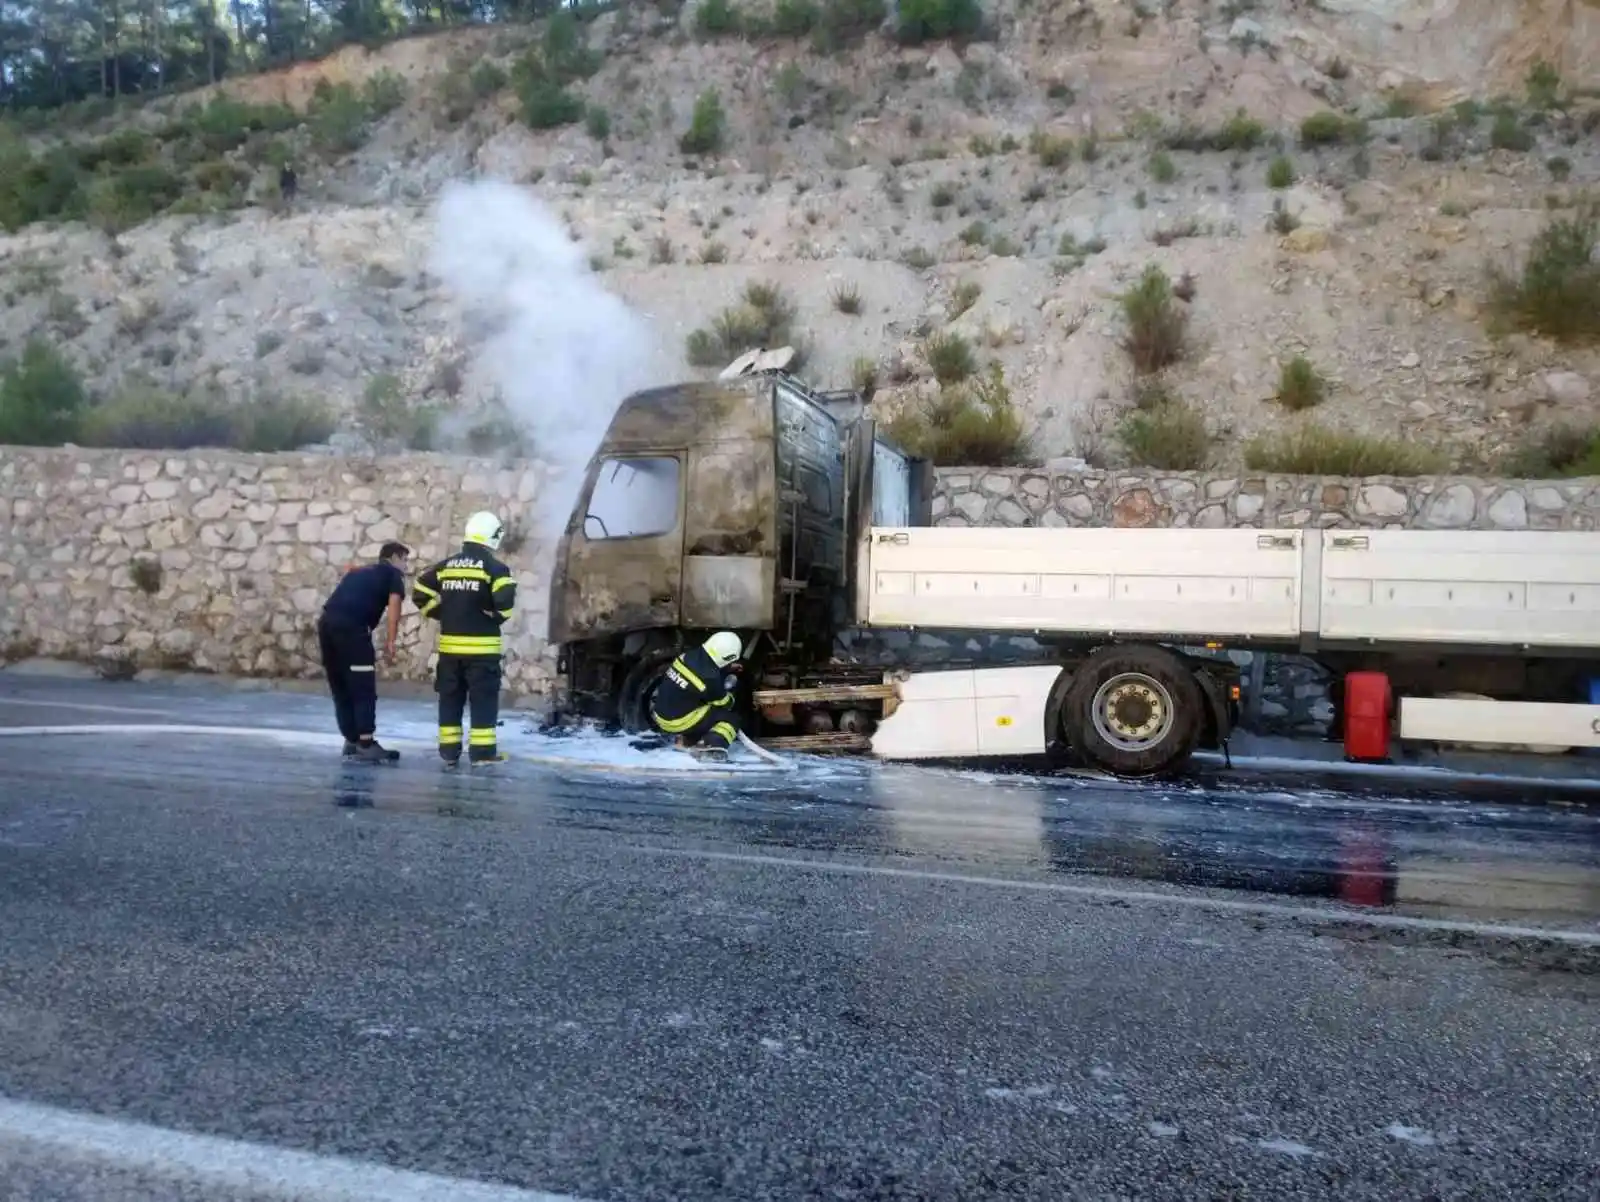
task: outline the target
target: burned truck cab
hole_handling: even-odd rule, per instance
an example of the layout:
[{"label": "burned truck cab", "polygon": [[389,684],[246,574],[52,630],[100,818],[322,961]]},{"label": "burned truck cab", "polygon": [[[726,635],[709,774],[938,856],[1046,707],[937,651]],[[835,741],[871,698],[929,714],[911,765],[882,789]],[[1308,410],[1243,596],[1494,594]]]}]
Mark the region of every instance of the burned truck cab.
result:
[{"label": "burned truck cab", "polygon": [[752,684],[792,686],[825,669],[837,634],[850,620],[856,542],[869,525],[926,525],[930,506],[928,467],[879,439],[857,393],[817,393],[781,370],[787,354],[752,352],[711,381],[686,383],[638,392],[623,400],[590,464],[558,549],[550,586],[550,640],[557,645],[565,689],[556,706],[558,720],[588,718],[634,730],[648,727],[647,700],[659,676],[679,652],[720,629],[734,630],[744,637]]}]

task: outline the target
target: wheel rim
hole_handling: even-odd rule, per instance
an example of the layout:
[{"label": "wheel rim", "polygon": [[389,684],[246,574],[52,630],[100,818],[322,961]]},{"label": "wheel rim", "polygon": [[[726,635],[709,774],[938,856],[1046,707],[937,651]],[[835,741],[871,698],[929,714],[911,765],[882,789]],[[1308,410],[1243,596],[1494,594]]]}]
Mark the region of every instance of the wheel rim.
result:
[{"label": "wheel rim", "polygon": [[1159,744],[1172,730],[1175,720],[1175,707],[1170,693],[1161,682],[1144,673],[1126,672],[1111,677],[1098,688],[1091,706],[1092,720],[1097,736],[1122,751],[1142,751]]}]

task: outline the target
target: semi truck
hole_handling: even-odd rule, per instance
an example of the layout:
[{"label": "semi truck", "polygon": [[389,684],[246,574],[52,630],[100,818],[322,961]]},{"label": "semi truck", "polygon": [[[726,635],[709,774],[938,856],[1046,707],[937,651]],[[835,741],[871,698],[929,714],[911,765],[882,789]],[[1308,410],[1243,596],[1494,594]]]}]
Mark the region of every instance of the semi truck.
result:
[{"label": "semi truck", "polygon": [[[622,401],[588,467],[557,553],[550,585],[550,630],[564,687],[553,717],[646,732],[652,691],[676,655],[719,629],[738,631],[747,649],[738,703],[745,730],[763,747],[913,760],[1027,759],[1083,763],[1128,778],[1170,773],[1200,748],[1225,749],[1239,716],[1240,676],[1229,649],[1307,654],[1332,672],[1344,725],[1406,740],[1535,744],[1561,750],[1600,744],[1600,533],[1295,529],[973,528],[932,524],[932,467],[884,439],[859,393],[816,391],[785,370],[789,352],[754,351],[715,378],[640,391]],[[951,655],[948,662],[868,666],[838,652],[850,632],[932,634],[959,648],[972,634],[1031,636],[1040,662],[997,667]]]}]

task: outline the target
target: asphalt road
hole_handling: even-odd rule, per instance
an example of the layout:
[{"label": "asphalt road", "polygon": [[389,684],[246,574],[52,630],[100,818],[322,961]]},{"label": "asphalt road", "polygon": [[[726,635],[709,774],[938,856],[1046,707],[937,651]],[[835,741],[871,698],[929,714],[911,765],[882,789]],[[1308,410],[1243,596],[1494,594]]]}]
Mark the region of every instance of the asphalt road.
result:
[{"label": "asphalt road", "polygon": [[[1594,1199],[1600,1187],[1600,814],[1576,794],[1478,791],[1469,804],[1440,786],[1332,785],[1314,778],[1204,776],[1167,788],[842,764],[718,772],[662,768],[611,740],[542,741],[508,720],[509,765],[446,776],[427,752],[427,707],[385,703],[381,721],[407,756],[390,768],[339,763],[320,697],[30,679],[0,674],[0,1196],[0,1200],[539,1199],[545,1190],[599,1202],[744,1199]],[[158,729],[174,723],[215,726],[211,734]],[[39,727],[115,725],[77,735]]]}]

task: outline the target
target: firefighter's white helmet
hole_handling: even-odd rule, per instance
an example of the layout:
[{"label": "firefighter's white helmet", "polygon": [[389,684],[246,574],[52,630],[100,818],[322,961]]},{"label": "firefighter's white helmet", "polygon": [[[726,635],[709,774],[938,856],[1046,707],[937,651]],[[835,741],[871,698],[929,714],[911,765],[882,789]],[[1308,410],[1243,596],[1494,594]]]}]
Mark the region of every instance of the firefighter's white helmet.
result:
[{"label": "firefighter's white helmet", "polygon": [[493,550],[498,550],[504,533],[504,528],[500,519],[489,511],[479,511],[470,516],[465,525],[464,537],[466,541],[482,544]]},{"label": "firefighter's white helmet", "polygon": [[743,644],[739,635],[733,632],[723,631],[712,635],[704,644],[704,648],[715,664],[719,667],[726,667],[739,659],[743,652]]}]

